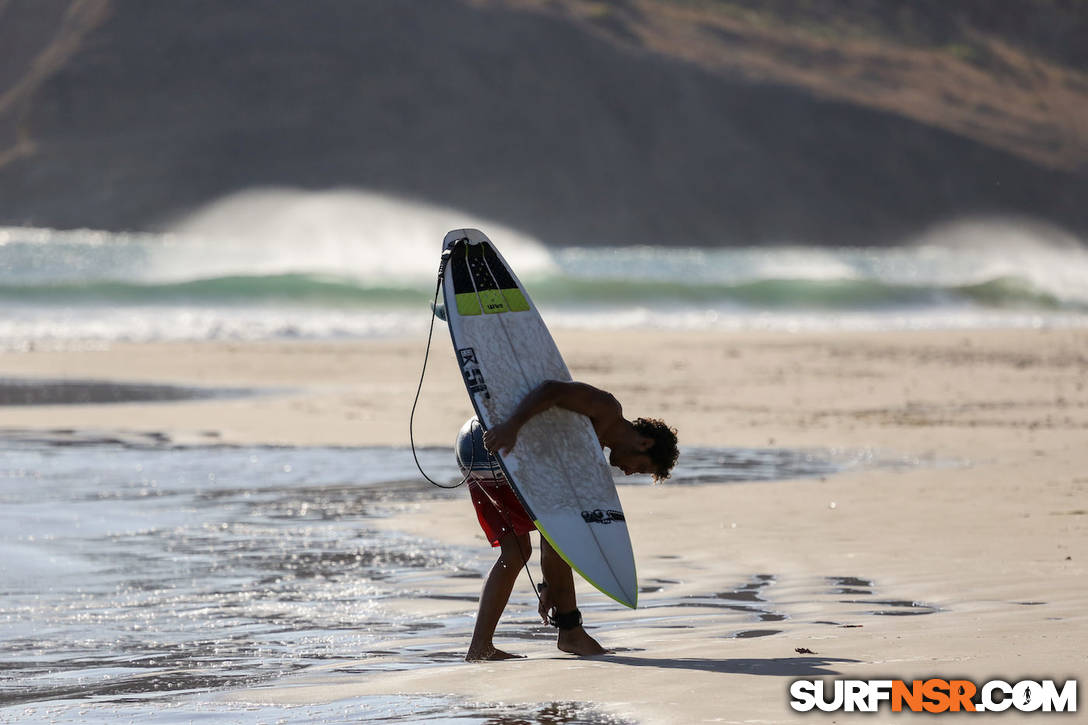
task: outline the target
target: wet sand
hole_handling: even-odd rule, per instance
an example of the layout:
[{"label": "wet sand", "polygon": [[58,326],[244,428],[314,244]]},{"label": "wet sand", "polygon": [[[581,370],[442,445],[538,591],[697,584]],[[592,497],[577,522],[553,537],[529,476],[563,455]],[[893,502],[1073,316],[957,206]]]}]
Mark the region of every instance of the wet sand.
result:
[{"label": "wet sand", "polygon": [[37,378],[0,378],[0,406],[42,406],[108,404],[143,402],[160,402],[245,396],[248,392],[240,389],[222,388],[204,388],[91,380],[52,380]]},{"label": "wet sand", "polygon": [[[658,414],[677,427],[685,445],[868,448],[918,459],[924,466],[856,471],[817,479],[764,483],[626,489],[622,492],[644,590],[639,611],[625,611],[583,585],[581,599],[588,626],[616,654],[586,661],[559,654],[532,626],[532,595],[521,584],[495,642],[529,658],[495,664],[422,663],[374,654],[359,675],[308,670],[275,686],[226,693],[233,702],[316,704],[371,695],[431,693],[487,702],[588,702],[607,712],[645,722],[739,721],[794,722],[813,718],[788,710],[787,686],[800,676],[1002,679],[1085,677],[1083,643],[1088,640],[1088,538],[1088,330],[798,334],[563,333],[556,336],[575,377],[614,391],[629,415]],[[119,345],[103,351],[0,354],[0,375],[279,389],[278,394],[185,402],[0,407],[0,427],[166,433],[173,439],[256,443],[404,445],[422,354],[423,340],[330,343]],[[470,411],[446,340],[438,335],[416,422],[416,443],[447,446]],[[382,525],[448,546],[486,547],[466,499],[414,504]],[[400,602],[406,612],[463,618],[466,643],[480,580],[451,576]],[[457,641],[436,633],[436,643],[456,653]]]}]

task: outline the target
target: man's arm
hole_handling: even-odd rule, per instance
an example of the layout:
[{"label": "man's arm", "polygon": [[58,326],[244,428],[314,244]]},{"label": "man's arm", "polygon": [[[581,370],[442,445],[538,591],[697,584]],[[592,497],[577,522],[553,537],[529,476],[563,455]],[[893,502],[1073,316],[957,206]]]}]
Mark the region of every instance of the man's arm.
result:
[{"label": "man's arm", "polygon": [[491,427],[484,435],[485,446],[489,451],[506,453],[514,447],[521,427],[534,416],[552,407],[560,407],[588,416],[597,428],[604,428],[611,420],[621,418],[622,410],[618,402],[611,394],[584,383],[546,380],[524,398],[507,420]]}]

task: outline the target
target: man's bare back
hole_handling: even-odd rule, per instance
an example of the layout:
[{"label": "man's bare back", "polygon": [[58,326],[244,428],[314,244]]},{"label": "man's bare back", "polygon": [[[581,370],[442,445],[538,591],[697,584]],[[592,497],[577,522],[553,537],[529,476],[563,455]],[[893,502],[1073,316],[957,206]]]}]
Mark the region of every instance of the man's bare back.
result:
[{"label": "man's bare back", "polygon": [[[552,407],[559,407],[584,415],[590,419],[601,445],[610,449],[609,463],[619,468],[627,475],[642,473],[663,477],[661,462],[652,460],[647,453],[658,444],[656,440],[640,432],[636,425],[624,418],[621,404],[612,394],[585,383],[547,380],[527,395],[507,420],[491,427],[484,435],[484,442],[489,451],[504,453],[514,448],[520,428],[534,416]],[[675,432],[672,430],[672,447],[675,448]],[[667,468],[676,460],[674,455]]]}]

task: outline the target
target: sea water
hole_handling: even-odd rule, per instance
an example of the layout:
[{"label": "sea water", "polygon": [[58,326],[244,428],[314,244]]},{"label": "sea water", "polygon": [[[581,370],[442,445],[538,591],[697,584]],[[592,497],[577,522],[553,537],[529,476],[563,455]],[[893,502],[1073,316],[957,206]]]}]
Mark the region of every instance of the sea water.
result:
[{"label": "sea water", "polygon": [[[207,695],[187,702],[185,696],[254,685],[318,665],[359,671],[359,663],[379,652],[410,657],[415,668],[461,660],[472,626],[466,615],[417,617],[400,614],[394,600],[429,597],[449,577],[482,579],[493,555],[481,537],[479,547],[463,549],[386,530],[375,522],[418,501],[439,498],[464,499],[464,526],[477,525],[464,489],[444,490],[422,483],[408,448],[176,446],[160,435],[114,439],[70,431],[5,435],[0,446],[0,720],[28,712],[53,720],[85,711],[104,720],[120,713],[163,721],[178,702],[209,703]],[[851,467],[918,463],[885,459],[869,451],[686,448],[670,485],[827,476]],[[459,478],[451,448],[420,449],[420,463],[435,478],[454,483]],[[555,722],[599,722],[585,713]],[[650,485],[643,477],[620,478],[626,485]],[[521,587],[514,600],[526,605],[532,593]],[[437,632],[449,635],[442,647],[429,646]],[[552,636],[543,627],[527,626],[538,637]],[[366,707],[394,707],[368,700]],[[417,702],[404,715],[420,712]]]},{"label": "sea water", "polygon": [[683,239],[600,248],[579,240],[538,240],[522,232],[453,211],[357,192],[249,192],[217,203],[162,233],[115,233],[103,231],[0,227],[0,349],[99,345],[122,340],[245,340],[279,338],[356,338],[424,333],[435,288],[440,242],[448,229],[473,224],[485,230],[514,267],[550,326],[595,329],[921,329],[1006,326],[1027,327],[1088,324],[1088,251],[1082,241],[1053,228],[1009,220],[966,220],[937,227],[893,247],[817,248],[792,239],[775,246],[720,248],[683,246]]}]

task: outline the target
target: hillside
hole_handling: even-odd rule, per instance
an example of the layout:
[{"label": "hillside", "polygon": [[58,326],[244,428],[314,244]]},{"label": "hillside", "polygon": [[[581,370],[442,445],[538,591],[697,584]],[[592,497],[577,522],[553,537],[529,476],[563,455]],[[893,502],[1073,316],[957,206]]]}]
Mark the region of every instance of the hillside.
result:
[{"label": "hillside", "polygon": [[1088,24],[1088,3],[1083,0],[760,0],[647,0],[613,3],[564,0],[541,3],[525,0],[517,4],[564,15],[619,43],[686,60],[714,72],[806,88],[818,95],[890,112],[967,136],[1051,167],[1073,170],[1088,168]]},{"label": "hillside", "polygon": [[255,186],[370,189],[472,211],[558,243],[746,244],[772,242],[891,244],[933,222],[966,215],[1024,215],[1088,234],[1087,89],[1079,45],[1009,40],[1016,32],[984,27],[966,14],[949,37],[911,35],[860,0],[821,21],[814,3],[527,0],[375,0],[361,4],[321,0],[270,5],[256,0],[164,2],[77,0],[0,3],[0,224],[149,229],[228,193]]}]

